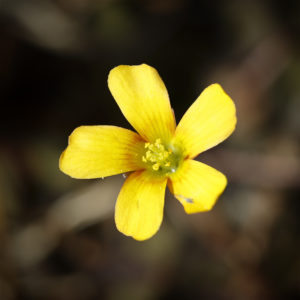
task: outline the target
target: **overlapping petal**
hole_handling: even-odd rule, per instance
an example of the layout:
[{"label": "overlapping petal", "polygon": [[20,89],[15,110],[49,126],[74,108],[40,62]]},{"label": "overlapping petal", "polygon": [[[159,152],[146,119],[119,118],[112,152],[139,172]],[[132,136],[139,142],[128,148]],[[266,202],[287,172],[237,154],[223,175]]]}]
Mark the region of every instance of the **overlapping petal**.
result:
[{"label": "overlapping petal", "polygon": [[171,108],[168,93],[166,88],[157,71],[153,68],[145,64],[135,66],[129,66],[121,65],[111,70],[108,79],[108,86],[113,96],[120,108],[123,114],[140,135],[147,141],[154,142],[156,138],[161,138],[166,142],[170,140],[174,133],[176,124],[173,112]]},{"label": "overlapping petal", "polygon": [[212,84],[204,90],[184,115],[176,129],[175,138],[175,143],[180,144],[185,148],[189,157],[193,158],[202,152],[218,144],[227,138],[232,133],[235,128],[236,122],[236,111],[235,106],[231,98],[227,95],[219,84]]},{"label": "overlapping petal", "polygon": [[144,240],[149,238],[157,232],[161,224],[163,218],[163,214],[165,191],[167,180],[166,178],[160,178],[151,176],[147,171],[137,171],[139,172],[132,173],[126,180],[121,190],[117,200],[115,211],[115,219],[116,225],[119,231],[128,236],[130,236],[137,240]]},{"label": "overlapping petal", "polygon": [[138,155],[144,146],[144,142],[139,135],[132,131],[114,126],[81,126],[74,130],[69,139],[69,144],[65,151],[61,155],[59,164],[61,171],[75,178],[96,178],[108,176],[130,171],[141,169],[141,164]]},{"label": "overlapping petal", "polygon": [[206,211],[211,209],[226,186],[227,182],[226,178],[222,173],[207,165],[194,160],[186,160],[181,167],[168,181],[168,185],[170,190],[181,203],[188,214]]}]

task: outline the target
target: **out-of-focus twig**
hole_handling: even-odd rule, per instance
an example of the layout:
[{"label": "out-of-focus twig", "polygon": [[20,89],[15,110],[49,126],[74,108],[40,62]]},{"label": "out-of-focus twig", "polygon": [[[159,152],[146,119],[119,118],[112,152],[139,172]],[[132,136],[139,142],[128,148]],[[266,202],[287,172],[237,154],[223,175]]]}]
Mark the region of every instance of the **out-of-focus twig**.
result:
[{"label": "out-of-focus twig", "polygon": [[115,176],[102,181],[98,181],[81,190],[70,193],[58,199],[49,210],[44,218],[22,229],[14,235],[10,244],[10,254],[19,267],[28,267],[34,265],[43,259],[57,244],[63,234],[68,231],[97,222],[102,221],[112,214],[115,201],[124,179],[120,176]]},{"label": "out-of-focus twig", "polygon": [[[270,188],[276,190],[281,190],[287,188],[300,186],[300,160],[298,157],[290,155],[282,155],[271,153],[264,154],[254,153],[232,150],[223,150],[221,151],[216,151],[216,154],[205,153],[205,161],[224,172],[228,177],[230,181],[245,185],[248,185],[261,188]],[[203,161],[200,156],[199,159]]]}]

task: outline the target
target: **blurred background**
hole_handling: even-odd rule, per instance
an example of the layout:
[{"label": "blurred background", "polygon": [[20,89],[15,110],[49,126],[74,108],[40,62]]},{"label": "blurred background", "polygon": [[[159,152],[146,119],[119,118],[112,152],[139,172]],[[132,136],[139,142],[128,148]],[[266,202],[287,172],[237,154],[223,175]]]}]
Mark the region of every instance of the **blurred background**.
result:
[{"label": "blurred background", "polygon": [[[60,300],[103,299],[162,299],[300,299],[300,192],[300,81],[300,1],[248,0],[219,1],[178,0],[0,0],[0,134],[0,299],[56,299]],[[157,68],[167,87],[178,122],[183,114],[207,85],[218,81],[237,104],[238,128],[227,141],[197,158],[225,173],[229,181],[228,187],[211,212],[186,216],[178,201],[167,192],[164,221],[160,230],[151,240],[140,243],[116,231],[113,218],[114,205],[124,178],[119,176],[95,180],[75,180],[61,173],[58,168],[59,155],[67,145],[68,136],[76,126],[110,124],[130,128],[108,90],[107,77],[109,70],[120,64],[135,64],[146,63]]]}]

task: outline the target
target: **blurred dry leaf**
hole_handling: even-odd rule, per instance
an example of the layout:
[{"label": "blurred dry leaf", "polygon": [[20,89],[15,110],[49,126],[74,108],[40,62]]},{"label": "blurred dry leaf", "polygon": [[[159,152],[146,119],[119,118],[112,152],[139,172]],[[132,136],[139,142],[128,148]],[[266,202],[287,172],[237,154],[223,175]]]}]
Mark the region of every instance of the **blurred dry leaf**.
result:
[{"label": "blurred dry leaf", "polygon": [[17,232],[12,239],[10,251],[11,256],[17,261],[19,266],[28,267],[36,264],[44,258],[57,244],[63,234],[68,231],[81,227],[87,226],[96,222],[99,222],[112,215],[115,202],[124,179],[122,176],[115,176],[102,180],[98,180],[94,183],[78,191],[73,192],[64,196],[56,201],[49,210],[44,218],[33,224],[31,224]]},{"label": "blurred dry leaf", "polygon": [[3,14],[13,19],[23,27],[23,35],[28,39],[33,41],[41,46],[57,50],[72,51],[70,52],[76,51],[82,47],[84,37],[80,31],[78,24],[60,9],[54,2],[46,0],[2,0],[0,9]]}]

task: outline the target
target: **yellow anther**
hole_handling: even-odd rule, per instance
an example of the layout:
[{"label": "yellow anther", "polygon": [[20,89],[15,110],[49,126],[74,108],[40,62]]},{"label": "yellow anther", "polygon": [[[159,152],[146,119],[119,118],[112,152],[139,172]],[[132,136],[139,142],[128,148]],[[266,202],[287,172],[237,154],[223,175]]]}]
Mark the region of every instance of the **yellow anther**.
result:
[{"label": "yellow anther", "polygon": [[163,157],[166,158],[171,154],[167,151],[164,151],[163,153]]},{"label": "yellow anther", "polygon": [[159,148],[162,144],[161,145],[161,140],[159,137],[157,140],[156,138],[155,145]]},{"label": "yellow anther", "polygon": [[146,154],[146,159],[149,160],[152,155],[151,151],[147,151]]},{"label": "yellow anther", "polygon": [[157,138],[154,143],[148,143],[150,142],[145,143],[144,147],[146,148],[145,153],[142,157],[142,161],[145,163],[149,164],[149,167],[153,169],[152,170],[156,171],[160,170],[161,171],[165,171],[165,168],[170,168],[172,164],[172,163],[169,156],[171,155],[172,151],[172,150],[165,147],[162,143],[161,138]]},{"label": "yellow anther", "polygon": [[159,163],[156,163],[152,165],[153,170],[157,171],[159,169],[160,165]]},{"label": "yellow anther", "polygon": [[154,146],[155,145],[151,144],[147,147],[152,151],[154,151]]}]

